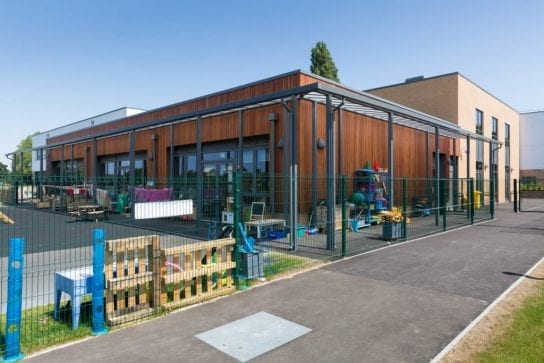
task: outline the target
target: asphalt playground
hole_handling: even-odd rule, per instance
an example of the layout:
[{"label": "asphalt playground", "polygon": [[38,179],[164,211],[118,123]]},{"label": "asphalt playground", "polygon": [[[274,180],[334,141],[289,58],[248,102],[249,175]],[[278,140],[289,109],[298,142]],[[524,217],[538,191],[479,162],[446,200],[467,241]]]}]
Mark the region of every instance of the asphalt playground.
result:
[{"label": "asphalt playground", "polygon": [[[544,257],[544,200],[533,200],[534,206],[525,203],[524,210],[535,208],[541,213],[513,213],[511,204],[498,205],[494,220],[385,248],[339,261],[283,279],[264,284],[215,301],[194,306],[159,318],[55,349],[27,358],[27,362],[76,361],[80,362],[147,361],[175,362],[186,361],[211,362],[234,362],[238,360],[196,337],[216,328],[263,312],[307,328],[306,333],[259,355],[251,360],[255,362],[429,362],[506,290]],[[248,334],[232,330],[230,339],[239,339],[239,349],[245,349],[255,341],[266,340],[265,332]]]}]

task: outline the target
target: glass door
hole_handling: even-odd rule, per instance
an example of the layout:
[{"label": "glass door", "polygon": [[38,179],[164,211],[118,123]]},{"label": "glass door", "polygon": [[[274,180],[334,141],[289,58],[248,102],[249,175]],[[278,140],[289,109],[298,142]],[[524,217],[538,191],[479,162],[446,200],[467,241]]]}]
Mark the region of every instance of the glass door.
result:
[{"label": "glass door", "polygon": [[211,221],[221,221],[221,212],[230,208],[229,202],[232,195],[233,167],[233,163],[224,161],[222,162],[207,162],[203,163],[203,219]]}]

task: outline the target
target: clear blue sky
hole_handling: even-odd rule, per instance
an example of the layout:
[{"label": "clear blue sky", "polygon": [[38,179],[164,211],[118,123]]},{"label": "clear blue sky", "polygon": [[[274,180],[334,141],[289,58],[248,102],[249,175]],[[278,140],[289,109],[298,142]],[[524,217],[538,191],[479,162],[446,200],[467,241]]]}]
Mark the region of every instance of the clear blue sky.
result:
[{"label": "clear blue sky", "polygon": [[352,88],[366,89],[399,82],[416,75],[430,76],[458,71],[519,111],[544,109],[544,1],[464,0],[328,1],[255,1],[78,0],[0,0],[0,161],[11,166],[4,154],[15,150],[21,139],[37,131],[41,132],[124,106],[151,109],[297,69],[310,70],[310,49],[320,40],[325,41],[338,68],[341,81]]}]

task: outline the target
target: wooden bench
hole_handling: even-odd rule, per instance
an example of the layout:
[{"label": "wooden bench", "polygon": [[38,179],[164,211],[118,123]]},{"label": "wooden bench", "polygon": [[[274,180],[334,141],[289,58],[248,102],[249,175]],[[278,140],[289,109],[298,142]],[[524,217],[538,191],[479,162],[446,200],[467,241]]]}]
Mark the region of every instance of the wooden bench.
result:
[{"label": "wooden bench", "polygon": [[105,211],[101,210],[98,210],[94,211],[89,211],[85,213],[86,215],[86,219],[93,219],[97,221],[100,220],[98,219],[104,220],[106,219],[106,215]]}]

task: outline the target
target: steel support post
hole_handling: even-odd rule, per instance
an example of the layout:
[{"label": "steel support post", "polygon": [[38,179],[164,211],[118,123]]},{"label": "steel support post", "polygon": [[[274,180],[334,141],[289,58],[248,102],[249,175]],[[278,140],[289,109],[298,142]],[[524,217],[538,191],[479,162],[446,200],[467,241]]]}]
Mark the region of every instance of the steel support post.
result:
[{"label": "steel support post", "polygon": [[243,115],[243,111],[239,109],[238,114],[238,150],[237,161],[236,170],[242,170],[243,166],[243,143],[244,137],[243,132],[244,124]]},{"label": "steel support post", "polygon": [[174,125],[170,123],[170,139],[169,160],[169,185],[172,189],[174,186],[174,182],[175,174],[174,167],[175,169],[174,160],[175,157],[174,152],[174,146],[175,142],[174,137]]},{"label": "steel support post", "polygon": [[133,220],[135,215],[134,210],[135,202],[134,202],[135,172],[135,142],[136,144],[135,137],[136,139],[134,128],[129,134],[129,186],[131,206],[131,216]]},{"label": "steel support post", "polygon": [[42,200],[43,194],[42,188],[43,174],[44,170],[43,169],[43,160],[44,150],[43,148],[36,151],[39,153],[40,163],[40,174],[38,180],[38,197],[41,201]]},{"label": "steel support post", "polygon": [[440,134],[439,133],[439,128],[435,126],[435,178],[436,176],[435,182],[436,204],[437,207],[435,215],[435,225],[438,226],[439,224],[439,215],[441,210],[440,189],[440,180],[441,176],[440,169],[440,159],[439,138]]},{"label": "steel support post", "polygon": [[289,193],[290,197],[290,223],[291,228],[290,235],[290,246],[292,250],[297,250],[298,244],[297,228],[298,226],[298,189],[297,185],[298,181],[298,157],[297,118],[297,108],[298,108],[296,96],[292,96],[291,103],[290,141],[290,189]]},{"label": "steel support post", "polygon": [[71,183],[79,183],[79,181],[75,182],[76,176],[74,166],[74,146],[75,145],[71,144],[71,149],[70,164],[71,174],[70,176],[72,180]]},{"label": "steel support post", "polygon": [[394,175],[394,133],[393,114],[388,112],[388,184],[387,182],[389,198],[388,208],[390,211],[394,203],[394,187],[393,183]]},{"label": "steel support post", "polygon": [[407,236],[407,179],[403,177],[402,182],[402,226],[402,237],[405,241],[406,240]]},{"label": "steel support post", "polygon": [[282,190],[283,219],[289,222],[289,209],[288,207],[290,199],[289,192],[289,166],[291,138],[290,134],[291,130],[290,126],[291,118],[291,110],[286,104],[283,98],[281,102],[284,109],[283,146]]},{"label": "steel support post", "polygon": [[343,146],[342,140],[343,130],[342,132],[343,127],[342,122],[342,110],[341,106],[343,105],[344,101],[334,109],[338,110],[337,133],[336,147],[337,153],[337,166],[336,175],[344,175],[343,168],[343,149],[342,144]]},{"label": "steel support post", "polygon": [[203,213],[203,180],[202,149],[202,120],[200,116],[196,120],[196,157],[197,179],[197,196],[198,194],[197,203],[197,208],[196,225],[197,231],[200,227],[201,221]]},{"label": "steel support post", "polygon": [[346,178],[343,174],[340,177],[340,196],[342,212],[342,257],[346,257],[347,253],[347,238],[346,234],[347,228],[347,214],[346,207],[347,209],[346,188]]},{"label": "steel support post", "polygon": [[314,100],[312,103],[312,166],[311,189],[311,208],[310,227],[313,227],[315,224],[315,220],[317,216],[317,177],[318,173],[317,156],[317,104]]},{"label": "steel support post", "polygon": [[97,139],[93,137],[93,150],[92,163],[93,167],[92,172],[92,176],[93,186],[92,184],[93,192],[93,203],[96,203],[96,190],[98,179],[98,168],[97,147]]},{"label": "steel support post", "polygon": [[60,188],[59,192],[60,196],[60,211],[62,211],[62,209],[65,204],[66,197],[65,196],[65,191],[64,186],[65,182],[64,177],[65,167],[64,158],[65,160],[64,149],[64,145],[61,145],[61,151],[60,172]]},{"label": "steel support post", "polygon": [[270,210],[271,214],[275,216],[276,208],[276,199],[275,187],[276,181],[276,170],[275,166],[276,156],[275,158],[276,150],[276,124],[277,118],[276,113],[270,113],[269,116],[270,125],[269,157],[270,161],[269,174],[269,190]]},{"label": "steel support post", "polygon": [[335,160],[334,125],[334,112],[332,108],[331,98],[329,94],[326,97],[326,149],[327,153],[326,158],[327,182],[327,221],[326,225],[327,233],[327,250],[336,250],[335,235],[335,197],[336,193],[335,186]]}]

